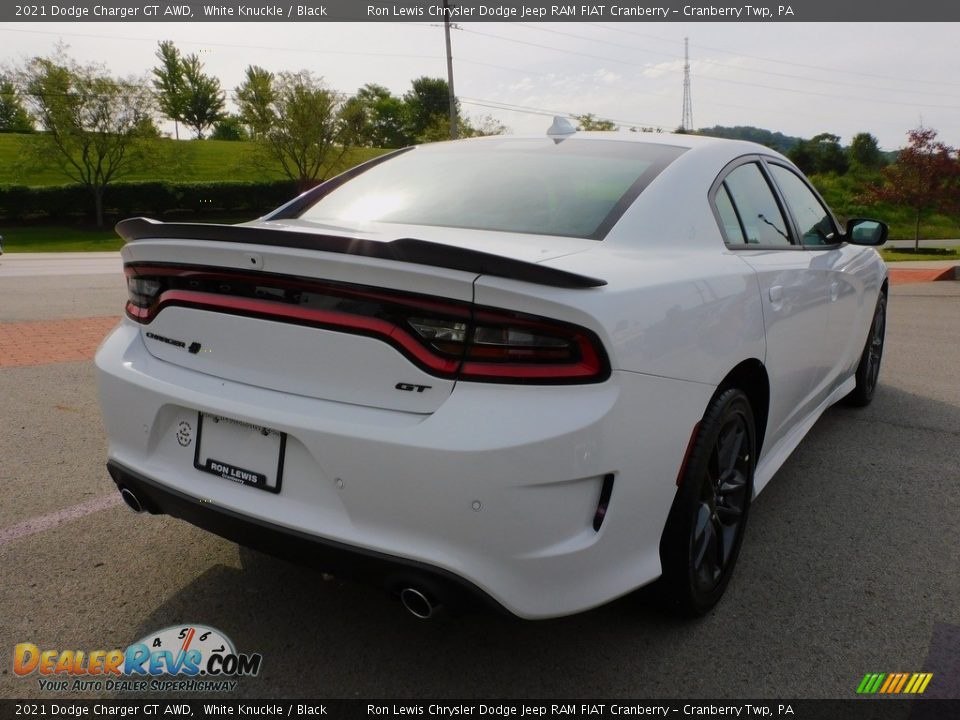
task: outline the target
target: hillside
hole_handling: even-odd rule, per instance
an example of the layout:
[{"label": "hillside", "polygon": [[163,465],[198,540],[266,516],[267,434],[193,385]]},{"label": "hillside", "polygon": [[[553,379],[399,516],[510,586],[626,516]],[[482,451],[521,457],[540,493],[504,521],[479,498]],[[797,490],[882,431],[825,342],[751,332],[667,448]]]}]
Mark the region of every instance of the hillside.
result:
[{"label": "hillside", "polygon": [[744,140],[759,143],[784,154],[804,138],[784,135],[780,132],[776,132],[752,126],[738,126],[732,127],[715,126],[696,130],[695,134],[699,135],[722,138]]},{"label": "hillside", "polygon": [[[197,182],[230,180],[235,181],[280,180],[286,178],[279,165],[275,163],[268,167],[259,167],[255,158],[255,146],[252,142],[236,141],[194,140],[177,141],[165,138],[155,141],[164,160],[160,167],[153,170],[125,175],[122,180],[173,180]],[[27,167],[24,163],[24,143],[30,141],[30,135],[0,134],[0,185],[7,184],[36,186],[65,184],[70,181],[53,168]],[[369,148],[357,148],[350,151],[340,164],[330,175],[381,154],[384,150]]]}]

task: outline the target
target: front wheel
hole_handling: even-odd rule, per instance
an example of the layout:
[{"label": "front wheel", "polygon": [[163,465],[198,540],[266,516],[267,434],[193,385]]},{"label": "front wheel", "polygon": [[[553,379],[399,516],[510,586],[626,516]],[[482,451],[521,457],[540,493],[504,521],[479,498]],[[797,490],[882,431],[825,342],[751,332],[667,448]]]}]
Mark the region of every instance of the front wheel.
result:
[{"label": "front wheel", "polygon": [[755,463],[755,424],[751,405],[746,395],[738,388],[722,390],[711,402],[701,422],[661,540],[660,554],[663,567],[662,587],[671,605],[683,614],[696,616],[706,613],[719,601],[729,582],[740,550],[752,495]]},{"label": "front wheel", "polygon": [[867,405],[872,401],[877,385],[885,338],[886,312],[887,297],[885,292],[881,291],[878,299],[868,337],[855,374],[856,388],[843,399],[846,404],[857,407],[862,407]]}]

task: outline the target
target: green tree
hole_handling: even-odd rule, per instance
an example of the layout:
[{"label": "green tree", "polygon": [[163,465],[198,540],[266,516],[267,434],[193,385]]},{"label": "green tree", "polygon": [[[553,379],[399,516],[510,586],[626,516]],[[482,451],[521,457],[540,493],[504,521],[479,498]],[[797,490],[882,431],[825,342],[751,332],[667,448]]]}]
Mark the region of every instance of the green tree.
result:
[{"label": "green tree", "polygon": [[490,136],[501,135],[509,132],[509,128],[488,114],[475,119],[458,115],[459,124],[458,129],[459,137],[464,138]]},{"label": "green tree", "polygon": [[908,145],[899,152],[895,163],[884,168],[882,172],[884,184],[870,191],[870,199],[912,209],[915,219],[915,249],[919,249],[920,228],[923,217],[930,212],[955,212],[960,210],[960,162],[954,148],[936,139],[938,131],[921,126],[908,132]]},{"label": "green tree", "polygon": [[732,127],[718,126],[696,130],[693,134],[715,137],[745,140],[762,144],[787,155],[791,148],[802,141],[801,137],[787,136],[779,132],[774,132],[752,126],[736,126]]},{"label": "green tree", "polygon": [[305,189],[313,185],[338,163],[348,148],[348,138],[339,117],[344,98],[326,87],[321,78],[316,77],[309,71],[303,70],[296,73],[279,73],[275,82],[276,96],[271,106],[276,118],[274,125],[263,140],[263,146],[268,156],[280,164],[287,175]]},{"label": "green tree", "polygon": [[23,103],[23,99],[12,80],[8,77],[0,75],[0,133],[33,133],[34,125]]},{"label": "green tree", "polygon": [[847,151],[850,166],[868,170],[877,170],[885,164],[885,158],[879,148],[878,141],[871,133],[861,132],[854,136]]},{"label": "green tree", "polygon": [[834,173],[842,175],[847,172],[849,165],[847,156],[840,144],[839,136],[828,133],[821,133],[808,140],[802,140],[789,150],[788,157],[803,171],[808,174],[825,173]]},{"label": "green tree", "polygon": [[225,98],[218,79],[203,72],[203,66],[196,53],[184,57],[182,61],[183,71],[185,104],[183,114],[183,121],[195,132],[197,139],[202,139],[206,130],[218,121],[224,116]]},{"label": "green tree", "polygon": [[354,127],[354,144],[366,147],[397,148],[411,144],[415,139],[406,131],[410,124],[408,109],[403,99],[395,96],[385,87],[375,84],[368,84],[359,89],[356,95],[347,100],[342,111],[343,120]]},{"label": "green tree", "polygon": [[245,126],[240,118],[236,115],[225,115],[222,119],[215,123],[210,138],[216,140],[236,141],[247,140],[249,136]]},{"label": "green tree", "polygon": [[101,65],[82,66],[66,56],[60,48],[53,58],[36,57],[27,62],[20,74],[26,100],[45,133],[37,134],[31,148],[36,163],[57,168],[65,177],[88,188],[92,195],[97,225],[103,226],[103,196],[108,185],[135,170],[151,166],[157,162],[146,139],[155,137],[156,129],[151,117],[154,110],[154,100],[143,79],[133,78],[122,80],[110,76]]},{"label": "green tree", "polygon": [[184,120],[187,104],[183,62],[179,51],[172,41],[161,41],[155,56],[161,63],[151,71],[154,77],[153,84],[156,95],[156,101],[161,113],[175,122],[175,137],[179,140],[179,124]]},{"label": "green tree", "polygon": [[[410,90],[403,97],[408,113],[408,134],[413,141],[420,142],[449,139],[449,89],[447,80],[423,76],[412,81]],[[456,102],[456,111],[458,118],[460,114],[459,101]],[[446,133],[439,130],[445,123],[447,128]]]},{"label": "green tree", "polygon": [[616,125],[612,121],[598,118],[589,113],[587,114],[574,116],[578,124],[578,129],[582,131],[613,131],[617,129]]},{"label": "green tree", "polygon": [[273,105],[276,99],[276,92],[274,88],[274,74],[259,66],[251,65],[246,68],[244,81],[236,89],[236,99],[238,106],[240,118],[246,127],[251,138],[257,139],[265,136],[273,126],[276,119],[273,109]]}]

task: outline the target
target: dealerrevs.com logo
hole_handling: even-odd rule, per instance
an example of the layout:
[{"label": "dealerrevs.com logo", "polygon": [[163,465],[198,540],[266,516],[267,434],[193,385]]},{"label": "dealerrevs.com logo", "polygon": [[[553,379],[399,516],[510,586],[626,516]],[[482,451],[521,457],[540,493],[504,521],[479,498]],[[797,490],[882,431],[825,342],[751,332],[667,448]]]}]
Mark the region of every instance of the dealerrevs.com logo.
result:
[{"label": "dealerrevs.com logo", "polygon": [[198,691],[207,692],[228,692],[236,689],[239,677],[256,676],[261,670],[262,655],[258,653],[238,653],[230,639],[220,631],[206,625],[186,624],[167,628],[150,634],[123,650],[71,650],[43,649],[32,643],[18,643],[14,650],[14,674],[21,677],[36,676],[40,690],[55,692],[111,691],[116,692]]}]

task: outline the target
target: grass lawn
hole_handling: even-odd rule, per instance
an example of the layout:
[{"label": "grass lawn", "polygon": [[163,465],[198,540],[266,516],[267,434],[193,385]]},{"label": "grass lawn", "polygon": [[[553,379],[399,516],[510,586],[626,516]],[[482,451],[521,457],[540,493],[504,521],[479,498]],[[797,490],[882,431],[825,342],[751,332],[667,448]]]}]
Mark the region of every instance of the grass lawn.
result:
[{"label": "grass lawn", "polygon": [[922,248],[916,253],[899,251],[894,247],[881,249],[881,255],[886,262],[934,261],[955,261],[960,265],[960,248],[949,248],[955,251],[951,253],[946,253],[924,252],[924,250],[935,250],[939,248]]},{"label": "grass lawn", "polygon": [[[256,162],[256,148],[255,143],[244,141],[191,140],[179,141],[167,138],[156,140],[165,161],[157,168],[124,176],[122,180],[177,180],[186,182],[282,180],[286,177],[277,163],[264,168]],[[32,139],[30,135],[0,134],[0,184],[13,184],[33,186],[66,184],[70,180],[52,168],[26,167],[22,161],[24,144]],[[330,176],[387,151],[371,148],[352,148],[340,163],[326,175]]]},{"label": "grass lawn", "polygon": [[[35,225],[6,227],[0,224],[0,234],[3,238],[3,253],[34,252],[65,252],[118,251],[125,242],[114,232],[112,224],[102,229],[88,227]],[[207,218],[204,222],[232,224],[254,219],[249,217]]]}]

